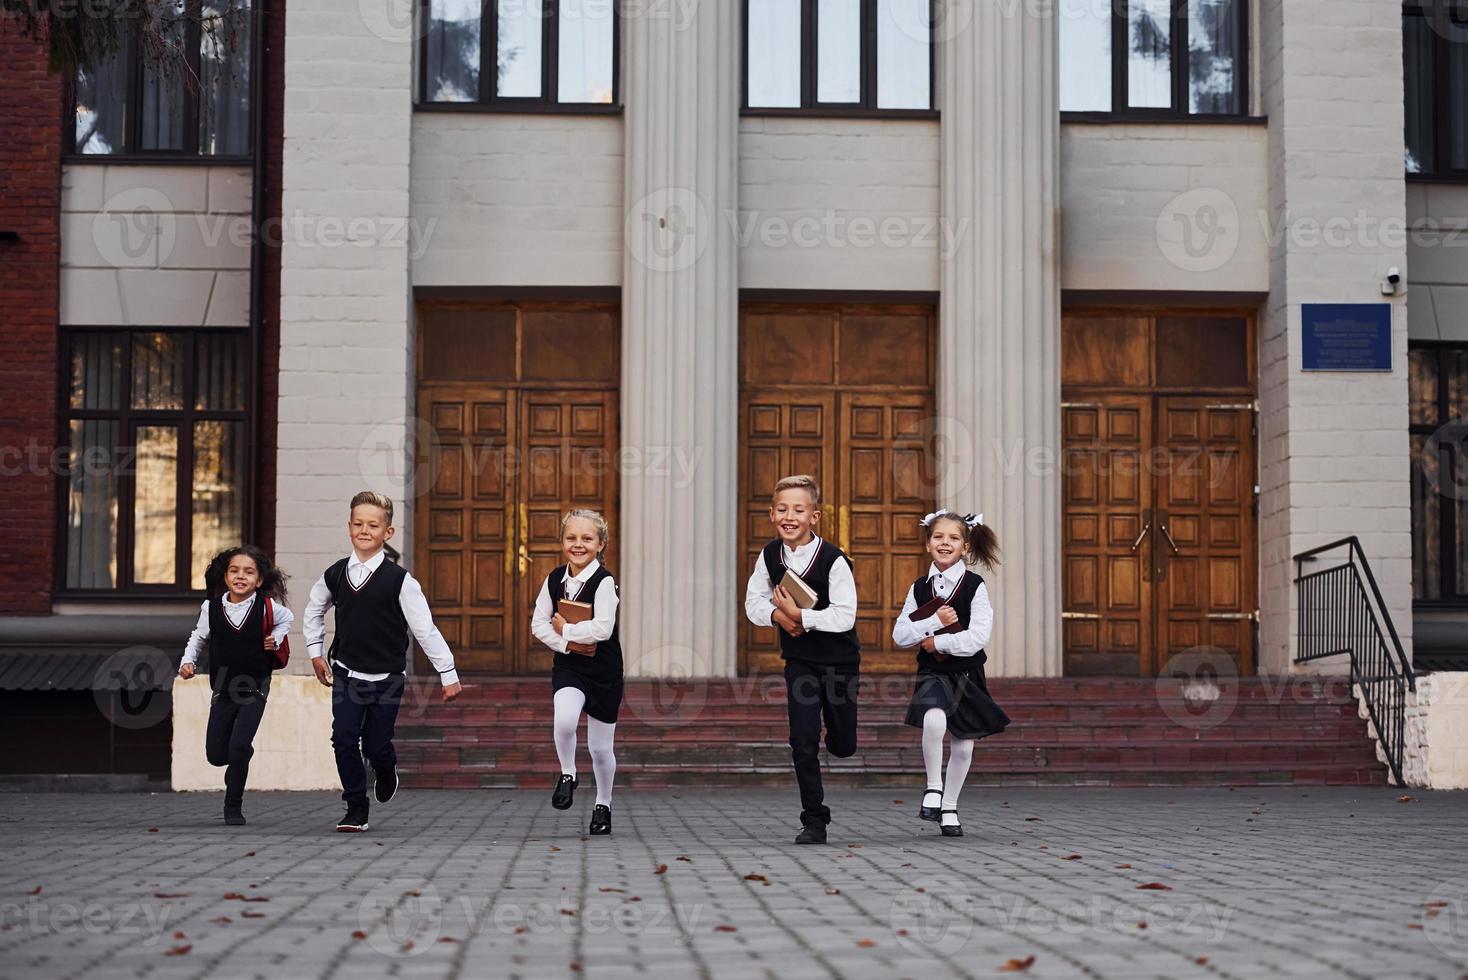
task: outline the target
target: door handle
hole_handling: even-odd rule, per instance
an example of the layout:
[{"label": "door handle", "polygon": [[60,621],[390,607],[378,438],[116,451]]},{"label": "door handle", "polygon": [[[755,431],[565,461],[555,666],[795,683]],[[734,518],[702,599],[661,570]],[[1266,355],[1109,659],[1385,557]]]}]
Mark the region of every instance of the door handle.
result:
[{"label": "door handle", "polygon": [[851,508],[849,504],[841,504],[838,510],[838,542],[841,550],[849,556],[851,551],[850,533],[851,519]]},{"label": "door handle", "polygon": [[522,578],[528,573],[530,562],[527,543],[528,533],[528,512],[526,504],[520,503],[518,507],[518,537],[519,541],[518,550],[518,573]]},{"label": "door handle", "polygon": [[1098,613],[1064,611],[1062,614],[1062,620],[1098,620],[1102,619],[1102,615]]},{"label": "door handle", "polygon": [[1130,551],[1135,553],[1150,530],[1152,525],[1149,518],[1143,528],[1131,546]]},{"label": "door handle", "polygon": [[1160,523],[1159,527],[1174,555],[1180,554],[1180,550],[1171,535],[1167,527],[1166,523]]}]

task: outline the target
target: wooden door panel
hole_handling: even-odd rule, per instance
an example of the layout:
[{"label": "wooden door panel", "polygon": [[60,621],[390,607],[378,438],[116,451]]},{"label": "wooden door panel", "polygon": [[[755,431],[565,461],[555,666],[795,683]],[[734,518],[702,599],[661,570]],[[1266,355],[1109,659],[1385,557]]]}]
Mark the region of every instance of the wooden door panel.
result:
[{"label": "wooden door panel", "polygon": [[1256,608],[1253,413],[1251,408],[1207,398],[1177,396],[1159,398],[1161,416],[1167,423],[1159,430],[1159,457],[1164,463],[1158,475],[1157,610],[1158,633],[1164,642],[1157,649],[1153,669],[1161,670],[1170,657],[1199,648],[1219,648],[1233,658],[1240,673],[1251,673],[1254,668],[1254,636],[1252,616]]},{"label": "wooden door panel", "polygon": [[[420,389],[420,403],[437,440],[433,482],[415,510],[415,565],[438,625],[462,670],[501,672],[511,669],[515,635],[506,596],[506,563],[513,541],[508,515],[511,509],[504,464],[513,432],[514,394],[510,390],[479,385],[431,384]],[[419,671],[432,670],[420,651],[416,656]]]},{"label": "wooden door panel", "polygon": [[1151,421],[1151,399],[1135,396],[1107,396],[1091,401],[1068,404],[1062,408],[1063,458],[1063,636],[1066,674],[1141,674],[1152,634],[1152,601],[1145,539],[1139,543],[1152,503],[1152,489],[1145,470]]}]

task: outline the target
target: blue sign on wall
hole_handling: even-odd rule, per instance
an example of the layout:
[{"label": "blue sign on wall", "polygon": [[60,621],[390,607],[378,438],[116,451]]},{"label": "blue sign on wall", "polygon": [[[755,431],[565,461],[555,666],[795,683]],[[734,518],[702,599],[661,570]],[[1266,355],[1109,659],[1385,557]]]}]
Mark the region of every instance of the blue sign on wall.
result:
[{"label": "blue sign on wall", "polygon": [[1308,371],[1337,372],[1388,372],[1392,370],[1392,305],[1387,303],[1345,304],[1307,304],[1302,305],[1303,345],[1303,370]]}]

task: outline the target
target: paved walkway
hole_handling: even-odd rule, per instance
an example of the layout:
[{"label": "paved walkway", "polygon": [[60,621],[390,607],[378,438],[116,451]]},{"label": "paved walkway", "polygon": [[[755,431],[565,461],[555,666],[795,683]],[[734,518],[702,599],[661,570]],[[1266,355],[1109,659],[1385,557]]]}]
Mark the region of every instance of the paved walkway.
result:
[{"label": "paved walkway", "polygon": [[1468,794],[1418,794],[1404,804],[1395,790],[1316,789],[1160,790],[970,788],[963,801],[968,837],[950,841],[916,818],[917,795],[886,791],[836,792],[830,846],[794,847],[793,790],[618,794],[613,838],[584,838],[590,791],[565,815],[548,807],[549,792],[408,792],[374,812],[367,836],[333,834],[338,805],[329,794],[258,793],[247,797],[248,828],[225,828],[217,819],[220,795],[0,795],[0,976],[10,978],[125,976],[152,977],[645,977],[1159,977],[1460,977],[1468,969]]}]

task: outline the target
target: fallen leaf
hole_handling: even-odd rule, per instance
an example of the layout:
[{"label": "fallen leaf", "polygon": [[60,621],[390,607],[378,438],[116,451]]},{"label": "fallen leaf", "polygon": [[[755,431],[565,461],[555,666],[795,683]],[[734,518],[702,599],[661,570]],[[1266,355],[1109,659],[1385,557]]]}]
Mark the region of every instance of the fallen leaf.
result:
[{"label": "fallen leaf", "polygon": [[[256,855],[256,851],[252,850],[244,853],[243,857],[252,857]],[[378,846],[382,846],[379,842]]]},{"label": "fallen leaf", "polygon": [[422,894],[421,889],[411,889],[404,892],[404,897],[421,897]]},{"label": "fallen leaf", "polygon": [[179,930],[173,934],[173,938],[180,940],[188,938],[183,931]]},{"label": "fallen leaf", "polygon": [[744,880],[749,881],[755,881],[760,882],[767,886],[769,885],[769,881],[766,875],[754,873],[744,875]]},{"label": "fallen leaf", "polygon": [[[1041,818],[1032,816],[1024,818],[1025,822],[1043,822]],[[1012,963],[1017,961],[1011,960]]]},{"label": "fallen leaf", "polygon": [[192,944],[183,945],[172,947],[164,951],[162,955],[169,956],[179,956],[188,954],[192,948]]},{"label": "fallen leaf", "polygon": [[578,973],[582,971],[582,966],[579,961],[573,961],[567,966],[570,971]]},{"label": "fallen leaf", "polygon": [[563,916],[574,917],[578,916],[576,910],[572,909],[560,909],[560,912]]},{"label": "fallen leaf", "polygon": [[215,924],[223,925],[231,923],[232,919],[228,916],[221,915],[209,921]]},{"label": "fallen leaf", "polygon": [[1077,853],[1074,853],[1069,855],[1060,857],[1060,860],[1071,861],[1080,860],[1083,856]]},{"label": "fallen leaf", "polygon": [[632,896],[627,899],[628,902],[641,902],[642,898],[639,896]]},{"label": "fallen leaf", "polygon": [[668,864],[660,864],[654,869],[653,874],[657,875],[661,875],[666,873],[668,869]]},{"label": "fallen leaf", "polygon": [[410,951],[416,946],[415,942],[411,938],[403,942],[401,949],[405,951]]},{"label": "fallen leaf", "polygon": [[36,886],[35,888],[27,892],[26,894],[34,896],[35,895],[39,895],[43,890],[43,886]]},{"label": "fallen leaf", "polygon": [[731,933],[738,931],[734,925],[721,924],[714,927],[714,932]]},{"label": "fallen leaf", "polygon": [[625,893],[624,889],[617,887],[601,887],[597,890],[604,893]]},{"label": "fallen leaf", "polygon": [[452,944],[460,943],[456,937],[444,936],[437,940],[441,943]]},{"label": "fallen leaf", "polygon": [[859,843],[849,843],[846,847],[853,849],[860,849],[864,847],[864,845]]},{"label": "fallen leaf", "polygon": [[1002,972],[1025,972],[1035,963],[1035,956],[1032,954],[1022,959],[1018,958],[1011,958],[998,968]]},{"label": "fallen leaf", "polygon": [[1424,911],[1424,916],[1427,918],[1437,918],[1441,913],[1439,909],[1428,909]]},{"label": "fallen leaf", "polygon": [[555,852],[561,851],[561,848],[557,846],[550,846],[548,851]]},{"label": "fallen leaf", "polygon": [[[147,832],[152,833],[158,833],[160,828],[155,827],[150,827]],[[178,955],[176,954],[167,954],[170,955]],[[187,950],[184,951],[187,952]]]},{"label": "fallen leaf", "polygon": [[1422,903],[1424,908],[1443,908],[1447,907],[1448,903],[1442,900],[1434,900]]},{"label": "fallen leaf", "polygon": [[527,926],[521,925],[515,927],[514,932],[516,934],[522,934],[527,931]]},{"label": "fallen leaf", "polygon": [[899,799],[895,799],[891,802],[895,805],[903,805],[904,801]]},{"label": "fallen leaf", "polygon": [[685,855],[680,855],[675,859],[678,861],[691,863],[692,859]]},{"label": "fallen leaf", "polygon": [[912,868],[916,866],[911,863],[904,863],[901,867],[908,868]]},{"label": "fallen leaf", "polygon": [[367,938],[367,933],[361,930],[356,930],[351,933],[351,937],[356,940],[362,940]]},{"label": "fallen leaf", "polygon": [[247,910],[241,912],[241,916],[244,918],[264,918],[266,913]]},{"label": "fallen leaf", "polygon": [[1195,959],[1194,963],[1201,966],[1206,965],[1209,961],[1209,956],[1200,956]]},{"label": "fallen leaf", "polygon": [[1158,882],[1149,882],[1135,886],[1139,890],[1172,890],[1171,886]]},{"label": "fallen leaf", "polygon": [[1409,795],[1398,796],[1397,802],[1402,803],[1407,803],[1414,802],[1415,798]]},{"label": "fallen leaf", "polygon": [[1148,928],[1148,924],[1144,921],[1139,921],[1136,925],[1137,929],[1142,929],[1144,930]]},{"label": "fallen leaf", "polygon": [[825,894],[830,895],[840,895],[842,891],[838,888],[828,887],[825,890]]},{"label": "fallen leaf", "polygon": [[904,937],[909,935],[909,931],[905,928],[901,928],[896,931],[897,936]]},{"label": "fallen leaf", "polygon": [[1408,929],[1417,930],[1423,930],[1424,926],[1420,924],[1416,923],[1412,923],[1407,926]]},{"label": "fallen leaf", "polygon": [[1132,865],[1128,863],[1114,865],[1116,869],[1131,869]]},{"label": "fallen leaf", "polygon": [[188,893],[175,893],[155,892],[152,897],[159,899],[173,899],[177,898],[188,897]]},{"label": "fallen leaf", "polygon": [[864,938],[857,941],[856,945],[861,948],[869,948],[874,947],[878,944],[875,941],[868,938]]}]

